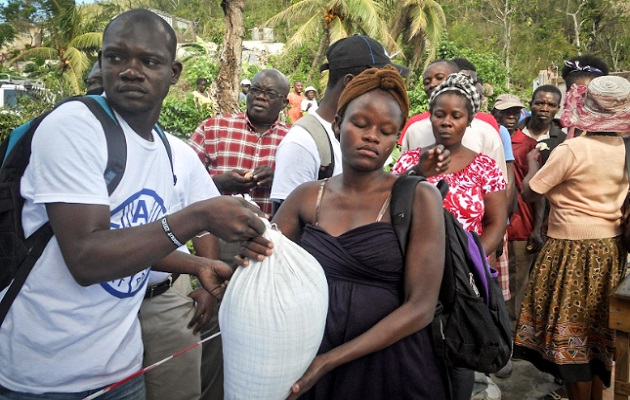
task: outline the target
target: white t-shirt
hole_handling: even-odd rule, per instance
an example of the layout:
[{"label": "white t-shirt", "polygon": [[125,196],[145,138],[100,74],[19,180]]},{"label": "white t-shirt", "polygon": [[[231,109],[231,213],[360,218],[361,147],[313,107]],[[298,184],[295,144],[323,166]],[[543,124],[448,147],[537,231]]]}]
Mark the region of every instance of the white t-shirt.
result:
[{"label": "white t-shirt", "polygon": [[[468,127],[462,139],[462,144],[468,148],[475,152],[484,154],[494,159],[507,182],[507,170],[505,152],[502,141],[498,132],[493,126],[478,118],[474,118],[470,127]],[[402,151],[412,150],[418,148],[425,148],[435,144],[435,138],[429,117],[414,123],[409,126],[403,139],[402,147]]]},{"label": "white t-shirt", "polygon": [[[176,202],[170,212],[179,210],[195,202],[209,199],[221,195],[217,187],[197,155],[193,149],[182,140],[168,133],[165,133],[171,147],[173,162],[173,167],[177,180],[175,187],[177,198]],[[171,273],[151,270],[149,276],[148,287],[165,281]],[[183,252],[189,253],[187,246],[185,245],[177,249]]]},{"label": "white t-shirt", "polygon": [[[78,392],[101,387],[118,381],[142,368],[143,349],[137,313],[144,296],[149,267],[127,278],[83,287],[74,280],[64,262],[57,240],[53,237],[32,270],[0,329],[0,385],[14,391],[35,393],[50,392]],[[171,168],[164,145],[155,132],[152,142],[143,139],[118,115],[127,143],[127,166],[117,189],[109,196],[103,175],[107,159],[106,141],[101,125],[85,105],[78,102],[70,102],[61,106],[42,122],[33,139],[31,160],[22,179],[22,195],[26,199],[23,211],[24,230],[27,236],[48,220],[44,204],[59,202],[110,206],[112,230],[153,222],[168,213],[175,198]]]},{"label": "white t-shirt", "polygon": [[[312,113],[317,110],[318,106],[317,100],[315,99],[303,99],[301,103],[301,110],[304,112]],[[309,108],[308,105],[311,104]]]},{"label": "white t-shirt", "polygon": [[[307,130],[294,124],[280,143],[276,152],[276,164],[270,198],[278,200],[285,200],[292,191],[303,183],[317,180],[321,161],[315,141]],[[331,123],[322,119],[316,111],[314,115],[324,127],[331,141],[335,165],[333,175],[339,175],[342,171],[340,142],[335,138]]]}]

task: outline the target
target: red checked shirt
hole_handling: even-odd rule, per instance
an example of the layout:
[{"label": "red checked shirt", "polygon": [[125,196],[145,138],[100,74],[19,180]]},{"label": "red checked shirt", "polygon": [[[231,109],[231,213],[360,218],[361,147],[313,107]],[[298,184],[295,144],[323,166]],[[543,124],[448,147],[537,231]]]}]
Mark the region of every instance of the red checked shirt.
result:
[{"label": "red checked shirt", "polygon": [[[197,127],[188,142],[196,152],[210,173],[212,177],[237,169],[252,171],[257,167],[263,165],[268,165],[275,170],[275,156],[277,147],[288,131],[288,127],[278,120],[266,132],[259,134],[249,120],[245,113],[216,116],[205,121]],[[270,197],[271,186],[263,188],[256,187],[250,191],[250,195],[264,212],[271,214],[272,208]]]}]

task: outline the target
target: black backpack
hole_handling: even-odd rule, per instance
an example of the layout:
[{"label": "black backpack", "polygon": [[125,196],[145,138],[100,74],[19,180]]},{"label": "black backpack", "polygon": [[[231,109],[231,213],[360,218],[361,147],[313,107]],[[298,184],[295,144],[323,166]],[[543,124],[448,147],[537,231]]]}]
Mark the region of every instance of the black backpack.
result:
[{"label": "black backpack", "polygon": [[[24,200],[20,193],[21,179],[30,160],[32,139],[37,128],[51,110],[14,129],[0,146],[0,291],[11,285],[0,302],[0,327],[12,303],[16,298],[28,275],[54,234],[48,221],[27,238],[25,237],[22,222],[22,211]],[[104,97],[96,95],[70,97],[61,101],[53,109],[69,101],[79,101],[86,105],[101,123],[106,137],[108,158],[104,176],[110,196],[122,179],[126,165],[127,147],[123,131],[110,106]],[[172,156],[170,146],[162,130],[156,125],[156,130],[166,148],[172,166]]]},{"label": "black backpack", "polygon": [[[436,312],[431,325],[434,349],[437,359],[448,367],[464,368],[487,373],[497,372],[509,361],[512,351],[512,335],[506,307],[502,295],[497,272],[489,267],[484,250],[478,237],[474,232],[467,232],[450,212],[444,209],[444,216],[446,236],[446,253],[444,271]],[[403,256],[407,247],[408,235],[412,218],[412,208],[416,185],[427,178],[417,176],[400,176],[392,188],[391,209],[392,223],[396,231]],[[448,185],[444,180],[437,185],[444,197],[448,191]]]}]

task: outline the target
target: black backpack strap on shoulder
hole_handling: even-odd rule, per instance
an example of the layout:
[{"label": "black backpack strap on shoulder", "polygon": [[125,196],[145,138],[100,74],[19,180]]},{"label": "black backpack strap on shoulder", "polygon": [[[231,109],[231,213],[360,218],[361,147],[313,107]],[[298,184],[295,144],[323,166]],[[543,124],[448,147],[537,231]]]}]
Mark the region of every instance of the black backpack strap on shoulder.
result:
[{"label": "black backpack strap on shoulder", "polygon": [[50,223],[47,222],[27,239],[33,245],[28,254],[17,270],[16,274],[6,293],[0,302],[0,326],[1,326],[12,304],[25,282],[32,269],[44,250],[46,246],[52,237],[53,233]]},{"label": "black backpack strap on shoulder", "polygon": [[104,175],[108,190],[108,194],[111,195],[121,181],[126,167],[127,153],[127,146],[125,136],[121,126],[106,98],[96,95],[88,95],[74,98],[86,105],[99,121],[101,124],[106,138],[108,159]]},{"label": "black backpack strap on shoulder", "polygon": [[[111,108],[103,96],[74,96],[65,99],[58,103],[55,108],[69,101],[79,101],[86,105],[99,121],[103,128],[107,143],[108,160],[104,174],[110,196],[120,182],[126,166],[127,146],[123,131]],[[49,222],[45,222],[39,229],[24,240],[28,248],[25,258],[19,263],[14,277],[6,293],[0,302],[0,326],[1,326],[12,304],[25,282],[36,262],[40,257],[53,235],[52,229]],[[32,120],[23,138],[19,149],[15,149],[12,154],[7,154],[7,157],[21,157],[27,161],[21,166],[23,172],[30,156],[32,137],[42,121],[52,110]],[[22,229],[21,222],[19,228]]]},{"label": "black backpack strap on shoulder", "polygon": [[155,130],[163,143],[166,149],[167,154],[170,162],[173,178],[173,184],[176,185],[177,181],[177,177],[175,173],[173,163],[172,151],[169,141],[168,143],[168,139],[162,129],[157,123],[155,126]]},{"label": "black backpack strap on shoulder", "polygon": [[412,219],[413,201],[416,186],[420,182],[426,181],[425,177],[412,175],[402,175],[396,179],[392,188],[390,204],[391,221],[397,236],[402,254],[405,255]]},{"label": "black backpack strap on shoulder", "polygon": [[315,142],[320,158],[321,165],[320,166],[318,176],[318,180],[332,177],[335,165],[334,154],[331,140],[325,128],[317,118],[311,114],[307,114],[307,115],[299,119],[294,125],[300,126],[308,132]]}]

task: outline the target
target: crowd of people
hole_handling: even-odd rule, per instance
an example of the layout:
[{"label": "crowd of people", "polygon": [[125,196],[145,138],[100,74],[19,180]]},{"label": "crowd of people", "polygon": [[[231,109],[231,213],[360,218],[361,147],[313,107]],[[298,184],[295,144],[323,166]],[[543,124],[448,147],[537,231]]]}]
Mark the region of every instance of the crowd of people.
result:
[{"label": "crowd of people", "polygon": [[[630,133],[630,81],[608,74],[608,66],[596,56],[578,56],[566,61],[561,73],[567,85],[566,98],[555,85],[538,86],[528,104],[532,115],[523,117],[524,101],[512,94],[498,95],[489,113],[479,112],[484,97],[475,66],[465,59],[432,61],[421,75],[429,100],[428,111],[410,118],[405,78],[410,70],[392,63],[380,42],[359,34],[334,42],[326,52],[327,85],[318,104],[316,88],[289,79],[277,69],[265,69],[242,81],[239,95],[247,107],[242,113],[217,115],[199,123],[187,143],[167,133],[164,143],[156,124],[168,89],[179,80],[183,66],[176,58],[176,35],[168,23],[149,10],[135,9],[115,17],[105,29],[97,63],[88,77],[90,95],[105,96],[125,134],[126,162],[120,185],[109,195],[104,170],[109,155],[102,128],[91,111],[79,102],[64,103],[45,118],[34,135],[31,160],[21,181],[25,237],[48,221],[55,233],[16,298],[0,328],[0,400],[35,399],[82,399],[98,393],[102,399],[224,399],[221,337],[197,344],[219,332],[217,309],[234,268],[271,256],[274,244],[263,238],[263,218],[270,218],[282,233],[314,256],[324,269],[329,287],[328,317],[318,355],[286,394],[289,399],[501,399],[500,391],[488,375],[463,368],[442,369],[429,335],[444,269],[445,230],[442,209],[450,211],[466,230],[476,232],[492,266],[498,270],[514,336],[514,358],[525,359],[564,383],[569,400],[601,400],[603,388],[611,384],[615,334],[608,326],[608,298],[625,274],[627,251],[620,239],[622,207],[629,189],[623,135]],[[401,253],[389,210],[395,175],[412,174],[428,177],[415,190],[412,223],[406,253]],[[208,81],[200,77],[194,95],[199,104],[209,104]],[[141,375],[141,370],[189,346],[191,350]],[[397,144],[404,150],[390,173],[383,169]],[[446,180],[449,192],[443,197],[434,185]],[[510,377],[511,361],[495,377]],[[279,118],[286,109],[291,125]],[[193,290],[192,276],[200,283]],[[194,254],[185,246],[191,240]]]}]

